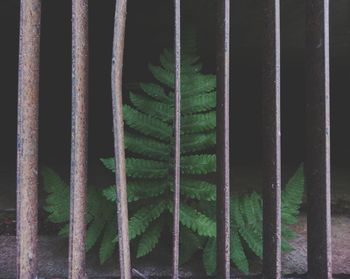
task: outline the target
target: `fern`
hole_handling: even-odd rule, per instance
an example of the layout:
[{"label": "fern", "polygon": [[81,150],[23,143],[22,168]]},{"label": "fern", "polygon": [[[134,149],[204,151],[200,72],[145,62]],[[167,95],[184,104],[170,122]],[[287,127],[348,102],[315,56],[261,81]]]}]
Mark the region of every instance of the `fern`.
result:
[{"label": "fern", "polygon": [[[111,203],[106,203],[102,194],[93,187],[89,186],[88,191],[87,219],[86,250],[89,251],[96,243],[98,239],[102,238],[102,242],[100,248],[100,262],[103,263],[111,256],[116,246],[111,241],[116,238],[114,205]],[[59,232],[59,236],[68,236],[69,230],[69,187],[59,176],[59,175],[49,168],[43,168],[42,173],[43,181],[45,189],[48,195],[44,209],[49,213],[48,220],[55,223],[61,223],[64,225]]]},{"label": "fern", "polygon": [[[152,83],[141,83],[139,89],[129,93],[129,103],[124,106],[126,162],[127,187],[130,217],[129,222],[129,234],[131,240],[136,243],[136,257],[142,257],[150,253],[159,242],[165,227],[171,226],[173,220],[169,216],[173,211],[173,155],[174,137],[173,132],[174,110],[174,52],[165,48],[160,57],[160,66],[148,65],[156,81]],[[206,175],[216,173],[216,157],[213,153],[216,141],[216,81],[215,76],[202,73],[193,33],[185,34],[182,57],[181,109],[181,161],[180,256],[180,261],[184,263],[197,253],[201,252],[205,269],[208,274],[214,274],[216,269],[216,228],[215,215],[216,185]],[[231,260],[242,272],[249,272],[249,265],[246,254],[246,247],[262,258],[262,198],[256,193],[244,196],[231,198]],[[112,254],[117,245],[114,204],[116,200],[115,186],[109,186],[100,191],[93,187],[88,188],[87,241],[87,251],[100,240],[100,262],[104,263]],[[50,221],[64,224],[59,235],[68,235],[69,205],[69,189],[55,173],[46,169],[43,173],[45,188],[48,193],[45,208],[48,212]],[[302,166],[288,183],[282,194],[282,247],[285,251],[291,248],[287,241],[294,235],[289,225],[296,222],[303,191],[304,180]],[[113,158],[100,159],[105,167],[114,173],[115,163]]]},{"label": "fern", "polygon": [[216,238],[209,238],[204,248],[203,253],[203,262],[206,272],[208,275],[212,275],[215,273],[216,269],[216,247],[217,249],[216,242]]},{"label": "fern", "polygon": [[[125,133],[125,146],[128,156],[126,160],[126,172],[128,179],[128,198],[134,209],[130,217],[129,228],[131,239],[139,239],[137,256],[142,256],[150,252],[159,240],[158,231],[153,237],[149,233],[163,214],[172,213],[172,202],[173,180],[172,176],[173,162],[172,158],[174,141],[173,131],[174,111],[174,56],[172,51],[166,49],[160,56],[160,66],[149,65],[150,70],[158,83],[140,83],[140,91],[129,92],[130,104],[124,105]],[[214,201],[216,196],[216,186],[197,175],[216,173],[216,156],[207,151],[215,146],[216,114],[214,110],[216,106],[216,81],[215,76],[201,73],[201,65],[197,56],[195,42],[192,36],[186,43],[183,48],[181,69],[183,74],[181,87],[182,91],[182,101],[181,132],[182,136],[181,151],[181,192],[183,203],[181,204],[180,219],[183,228],[186,228],[186,237],[193,236],[215,237],[216,230],[215,221],[207,216],[201,211],[190,206],[189,201],[194,200]],[[103,193],[111,202],[116,200],[115,190],[113,186],[105,189]],[[103,163],[109,170],[114,171],[114,158],[101,159]],[[201,245],[195,245],[181,255],[189,255],[198,250]],[[144,201],[139,205],[134,203],[136,201]],[[203,153],[197,155],[198,150]]]},{"label": "fern", "polygon": [[138,248],[137,251],[137,257],[142,257],[150,253],[155,247],[158,243],[163,229],[163,225],[161,222],[157,221],[155,223],[150,226],[142,236],[139,242]]}]

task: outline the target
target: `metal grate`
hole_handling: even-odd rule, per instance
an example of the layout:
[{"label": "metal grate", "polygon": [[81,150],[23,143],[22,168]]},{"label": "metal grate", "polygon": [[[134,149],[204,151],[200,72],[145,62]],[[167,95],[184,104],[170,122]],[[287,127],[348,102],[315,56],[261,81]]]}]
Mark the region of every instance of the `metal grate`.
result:
[{"label": "metal grate", "polygon": [[[307,149],[306,169],[308,208],[308,262],[310,278],[325,279],[332,278],[331,262],[330,223],[330,157],[329,84],[329,46],[328,27],[329,0],[308,0],[306,4],[307,48]],[[37,279],[37,221],[38,147],[38,108],[41,0],[21,0],[18,109],[17,219],[17,277],[23,279]],[[281,180],[280,103],[280,31],[279,0],[263,0],[264,21],[263,58],[263,119],[264,173],[263,278],[276,279],[281,278]],[[72,94],[73,98],[72,119],[71,188],[70,241],[69,250],[69,278],[86,278],[85,267],[85,223],[87,164],[88,40],[88,0],[72,0],[73,19],[72,23],[73,61]],[[217,204],[217,238],[218,278],[230,278],[229,172],[229,96],[230,0],[218,0],[217,94],[217,169],[218,173]],[[112,85],[114,141],[116,169],[118,232],[120,249],[119,257],[121,278],[130,279],[132,273],[129,243],[122,104],[122,73],[127,0],[116,0],[112,70]],[[180,155],[180,83],[181,79],[180,72],[180,0],[174,0],[175,20],[175,114],[174,182],[173,278],[179,278]]]}]

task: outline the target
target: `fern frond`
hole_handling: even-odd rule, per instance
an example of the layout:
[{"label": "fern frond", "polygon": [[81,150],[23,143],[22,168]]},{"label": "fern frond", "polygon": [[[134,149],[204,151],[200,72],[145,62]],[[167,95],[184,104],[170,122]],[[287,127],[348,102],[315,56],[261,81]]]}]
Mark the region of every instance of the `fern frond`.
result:
[{"label": "fern frond", "polygon": [[240,237],[236,229],[231,227],[231,232],[230,253],[230,257],[233,262],[234,262],[238,269],[245,273],[249,273],[249,264],[246,256],[244,250],[243,246],[241,242]]},{"label": "fern frond", "polygon": [[200,155],[192,155],[182,156],[181,161],[181,172],[184,174],[206,174],[211,173],[216,171],[216,156],[212,154],[202,154]]},{"label": "fern frond", "polygon": [[303,165],[301,165],[292,177],[288,182],[284,190],[283,190],[281,199],[282,201],[282,213],[281,217],[284,224],[295,224],[297,221],[297,216],[299,212],[300,207],[304,190],[304,176]]},{"label": "fern frond", "polygon": [[262,258],[263,250],[262,245],[263,241],[261,232],[258,232],[254,230],[248,226],[244,227],[240,227],[239,229],[239,232],[241,236],[245,241],[247,243],[249,247],[258,257]]},{"label": "fern frond", "polygon": [[160,178],[165,177],[168,173],[168,169],[167,164],[161,162],[149,160],[140,159],[132,158],[127,158],[126,161],[126,172],[128,177],[139,178]]},{"label": "fern frond", "polygon": [[[214,91],[216,87],[216,79],[215,75],[210,75],[195,74],[191,75],[187,75],[182,77],[181,89],[181,93],[184,97],[187,95],[196,96],[196,95]],[[152,73],[156,80],[170,88],[174,90],[175,75],[173,71],[169,71],[161,67],[149,64],[149,69]]]},{"label": "fern frond", "polygon": [[245,220],[246,224],[253,227],[255,229],[253,230],[262,231],[263,211],[262,204],[262,200],[260,196],[256,193],[254,191],[251,195],[247,195],[241,198],[240,207],[242,215]]},{"label": "fern frond", "polygon": [[140,235],[145,232],[146,228],[147,229],[151,222],[160,217],[160,216],[164,211],[166,208],[166,203],[163,201],[158,202],[160,203],[154,204],[153,204],[141,207],[130,219],[129,222],[129,236],[130,240],[134,239],[136,236]]},{"label": "fern frond", "polygon": [[206,272],[208,275],[212,275],[215,273],[217,264],[216,261],[216,238],[209,238],[205,247],[203,251],[203,262]]},{"label": "fern frond", "polygon": [[[192,54],[190,53],[194,51],[190,51],[189,53],[186,53],[186,55],[182,55],[181,60],[182,65],[190,65],[194,64],[199,61],[199,58],[201,58],[197,55],[196,54]],[[166,60],[167,59],[169,61],[173,61],[173,65],[174,64],[175,58],[174,51],[169,49],[164,49],[163,54]],[[183,48],[183,53],[186,52],[185,48],[184,50]]]},{"label": "fern frond", "polygon": [[192,257],[198,250],[203,248],[202,241],[199,237],[190,230],[184,226],[181,226],[180,231],[180,263],[183,264],[189,261]]},{"label": "fern frond", "polygon": [[153,83],[140,83],[140,86],[143,91],[149,96],[155,99],[156,100],[163,102],[167,102],[166,103],[171,101],[171,99],[166,95],[163,87],[157,84]]},{"label": "fern frond", "polygon": [[115,222],[108,222],[108,223],[104,231],[104,233],[102,241],[100,246],[99,253],[100,263],[103,264],[111,257],[115,249],[116,243],[115,238],[116,240],[117,235]]},{"label": "fern frond", "polygon": [[58,236],[63,237],[67,237],[69,234],[69,224],[66,224],[59,230],[58,235]]},{"label": "fern frond", "polygon": [[155,101],[143,96],[135,94],[131,92],[129,94],[131,102],[132,102],[135,107],[136,108],[140,111],[150,116],[152,116],[162,121],[169,122],[171,122],[174,114],[174,108],[168,104],[161,102]]},{"label": "fern frond", "polygon": [[214,75],[210,75],[196,74],[198,75],[188,76],[187,79],[182,84],[181,91],[181,95],[182,93],[185,98],[186,95],[197,96],[198,94],[202,94],[206,92],[211,92],[215,90],[216,88],[216,76]]},{"label": "fern frond", "polygon": [[63,223],[69,221],[69,187],[53,170],[45,167],[42,171],[42,176],[45,189],[48,195],[44,209],[49,213],[48,220],[54,223]]},{"label": "fern frond", "polygon": [[148,137],[137,136],[126,132],[125,135],[125,148],[130,151],[136,154],[143,155],[143,156],[159,160],[169,160],[169,145],[166,144],[156,140],[148,138]]},{"label": "fern frond", "polygon": [[186,97],[181,99],[181,110],[182,114],[189,114],[203,112],[214,109],[216,106],[216,92],[209,92],[211,93],[207,93],[201,94],[197,96],[192,96]]},{"label": "fern frond", "polygon": [[[132,202],[140,200],[149,198],[156,197],[164,193],[165,189],[165,182],[158,180],[150,181],[132,181],[128,182],[127,187],[128,198],[128,202]],[[116,202],[116,189],[115,185],[113,185],[108,187],[103,190],[103,194],[109,201]]]},{"label": "fern frond", "polygon": [[185,204],[181,204],[180,211],[180,222],[185,226],[193,231],[198,233],[200,236],[204,236],[215,237],[216,235],[216,222],[207,216],[193,208]]},{"label": "fern frond", "polygon": [[188,115],[183,116],[181,120],[181,129],[182,133],[188,134],[204,132],[209,131],[215,129],[216,125],[216,112],[213,111],[205,113]]},{"label": "fern frond", "polygon": [[106,222],[105,218],[102,217],[104,216],[99,216],[99,218],[94,218],[90,225],[88,227],[86,234],[86,251],[89,251],[95,244],[102,232],[105,226]]},{"label": "fern frond", "polygon": [[155,248],[159,241],[163,228],[163,224],[160,222],[154,222],[145,232],[142,236],[138,244],[137,253],[137,258],[142,257],[148,254]]},{"label": "fern frond", "polygon": [[[197,73],[201,71],[202,69],[202,64],[198,62],[188,63],[186,62],[192,60],[198,60],[198,56],[193,56],[189,58],[191,59],[186,59],[187,61],[181,61],[181,73],[184,75],[188,75]],[[160,63],[161,66],[166,70],[170,72],[174,72],[174,56],[173,54],[169,55],[169,50],[164,50],[159,57]],[[188,51],[185,55],[184,51],[181,56],[183,57],[181,58],[186,58],[190,56]],[[186,50],[188,46],[189,45],[186,45]]]},{"label": "fern frond", "polygon": [[156,80],[163,84],[172,89],[174,89],[175,79],[175,75],[173,71],[169,71],[161,67],[153,65],[154,64],[149,64],[148,67],[151,72]]},{"label": "fern frond", "polygon": [[216,200],[216,185],[210,183],[202,180],[187,178],[182,178],[181,181],[181,192],[184,196],[199,200],[214,201]]},{"label": "fern frond", "polygon": [[[165,163],[156,161],[140,159],[132,158],[126,158],[126,173],[128,177],[137,178],[160,178],[165,177],[168,173],[167,165]],[[101,160],[105,167],[115,173],[115,162],[114,158],[101,159]]]},{"label": "fern frond", "polygon": [[230,211],[231,223],[235,225],[237,227],[241,227],[245,226],[245,222],[241,213],[240,206],[240,201],[238,197],[232,197],[230,203]]},{"label": "fern frond", "polygon": [[216,134],[214,130],[213,132],[196,134],[183,135],[181,138],[181,150],[183,154],[189,153],[192,152],[196,152],[208,149],[214,147],[216,143]]},{"label": "fern frond", "polygon": [[168,141],[172,132],[171,126],[160,120],[138,111],[132,108],[125,104],[123,107],[124,116],[124,120],[126,124],[130,127],[143,134],[147,136],[150,136],[164,141]]}]

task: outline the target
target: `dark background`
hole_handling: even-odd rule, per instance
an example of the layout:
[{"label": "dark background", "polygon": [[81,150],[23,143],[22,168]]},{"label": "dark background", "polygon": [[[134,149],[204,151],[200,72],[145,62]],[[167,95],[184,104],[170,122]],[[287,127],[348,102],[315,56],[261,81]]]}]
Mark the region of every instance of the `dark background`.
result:
[{"label": "dark background", "polygon": [[[71,2],[66,0],[43,0],[42,16],[40,103],[40,165],[60,166],[68,171],[70,156],[71,70]],[[236,18],[241,18],[240,12],[232,6],[231,43],[231,159],[233,163],[259,164],[261,155],[261,103],[261,50],[258,44],[245,45],[241,43],[242,33],[245,38],[255,36],[259,43],[260,23],[252,21],[249,28]],[[90,0],[90,102],[89,125],[89,161],[92,168],[99,165],[98,158],[113,156],[113,146],[110,78],[114,8],[115,0]],[[151,80],[147,67],[149,60],[157,64],[160,51],[166,46],[171,46],[173,35],[173,2],[169,0],[130,0],[128,6],[124,71],[125,84]],[[14,0],[0,0],[0,88],[1,93],[0,106],[0,165],[15,175],[17,82],[19,2]],[[304,159],[304,53],[303,48],[288,47],[293,44],[282,34],[282,147],[284,165],[296,165]],[[348,119],[350,115],[349,102],[349,89],[350,65],[348,57],[340,56],[331,48],[331,119],[332,157],[333,165],[348,165],[350,153],[350,143]],[[185,1],[184,14],[198,29],[200,53],[207,73],[215,73],[215,6],[209,2],[203,1]],[[296,28],[293,32],[304,32]],[[254,33],[250,28],[255,26]]]}]

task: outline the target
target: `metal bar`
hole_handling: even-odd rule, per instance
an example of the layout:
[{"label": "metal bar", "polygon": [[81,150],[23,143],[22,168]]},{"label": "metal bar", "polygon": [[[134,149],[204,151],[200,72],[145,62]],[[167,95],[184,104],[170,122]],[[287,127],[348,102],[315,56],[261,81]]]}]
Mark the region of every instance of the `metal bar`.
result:
[{"label": "metal bar", "polygon": [[38,203],[37,199],[38,171],[38,123],[39,101],[39,77],[41,10],[41,0],[21,0],[20,23],[19,67],[18,96],[18,122],[17,155],[17,278],[24,279],[32,279],[37,278],[37,234],[38,230],[37,223],[37,209]]},{"label": "metal bar", "polygon": [[217,140],[216,144],[217,148],[217,168],[218,176],[217,199],[217,265],[218,269],[217,272],[218,278],[230,278],[230,218],[229,214],[230,208],[230,190],[229,139],[229,75],[230,59],[229,55],[230,43],[230,0],[220,0],[218,3],[218,36],[217,59]]},{"label": "metal bar", "polygon": [[128,212],[126,176],[125,160],[123,116],[122,105],[122,82],[123,60],[124,48],[125,28],[126,16],[127,0],[116,0],[114,30],[112,68],[112,89],[113,111],[114,142],[115,156],[117,203],[118,228],[119,244],[120,274],[121,279],[131,279],[130,249],[129,244],[128,221]]},{"label": "metal bar", "polygon": [[309,278],[326,279],[332,278],[331,239],[330,188],[331,187],[330,174],[330,116],[329,97],[330,99],[329,78],[329,0],[311,0],[306,2],[306,112],[306,155],[305,170],[307,190],[307,208],[308,220],[307,224],[308,240],[308,270]]},{"label": "metal bar", "polygon": [[88,73],[89,69],[88,62],[88,0],[73,0],[72,3],[72,110],[71,169],[70,210],[69,272],[69,278],[74,279],[87,278],[85,270],[85,247],[86,225],[87,175],[87,167],[88,157],[87,152],[88,130],[88,95],[89,77]]},{"label": "metal bar", "polygon": [[180,124],[181,116],[181,27],[180,0],[174,0],[175,10],[175,45],[174,49],[175,59],[175,110],[174,133],[175,139],[174,162],[174,204],[173,227],[173,273],[172,278],[175,279],[179,278],[179,254],[180,212],[180,130],[181,122]]},{"label": "metal bar", "polygon": [[264,172],[263,195],[263,278],[276,279],[281,279],[281,142],[280,138],[281,134],[280,119],[280,5],[279,0],[264,0],[263,3],[264,20],[263,59],[262,91],[263,95],[262,99],[263,111],[263,164]]}]

